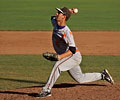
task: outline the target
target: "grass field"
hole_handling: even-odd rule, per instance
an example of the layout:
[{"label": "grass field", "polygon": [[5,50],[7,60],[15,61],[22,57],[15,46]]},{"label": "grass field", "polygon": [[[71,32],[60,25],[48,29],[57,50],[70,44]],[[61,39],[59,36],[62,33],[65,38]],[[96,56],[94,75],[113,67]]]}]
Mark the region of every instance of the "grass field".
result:
[{"label": "grass field", "polygon": [[[0,30],[52,30],[52,26],[50,22],[50,17],[55,14],[56,10],[54,9],[57,7],[62,7],[66,6],[70,8],[74,8],[75,7],[79,9],[79,13],[77,15],[73,15],[68,23],[68,25],[71,29],[72,30],[112,30],[116,31],[119,30],[120,32],[120,1],[118,0],[68,0],[51,0],[53,1],[47,0],[0,0]],[[51,71],[54,62],[47,61],[43,59],[41,55],[0,55],[0,89],[12,89],[17,88],[26,87],[45,84],[46,81]],[[92,72],[96,71],[99,72],[106,68],[109,70],[113,77],[116,82],[120,81],[119,75],[120,77],[120,56],[91,56],[87,55],[89,56],[83,56],[83,60],[81,64],[81,66],[83,70],[83,72]],[[66,73],[68,72],[64,72],[57,81],[57,83],[66,82],[73,82],[73,79]]]},{"label": "grass field", "polygon": [[[11,89],[25,87],[33,86],[37,85],[41,85],[45,84],[51,71],[52,67],[52,65],[55,63],[46,60],[40,55],[0,55],[0,89]],[[116,83],[120,81],[119,75],[120,77],[120,56],[91,56],[87,55],[89,56],[83,56],[83,60],[81,64],[81,69],[82,67],[83,72],[100,72],[105,68],[107,68],[109,70],[113,77]],[[73,82],[73,79],[66,73],[68,72],[63,72],[60,77],[57,81],[57,83],[68,82]]]},{"label": "grass field", "polygon": [[47,0],[0,0],[0,30],[52,30],[52,27],[50,21],[50,16],[55,14],[53,13],[57,12],[55,10],[56,7],[61,7],[66,6],[70,8],[77,7],[79,10],[79,14],[71,16],[71,21],[68,22],[68,24],[72,30],[120,30],[120,19],[119,21],[120,15],[120,1],[118,0],[75,0],[71,0],[67,1],[63,0],[51,0],[53,1]]}]

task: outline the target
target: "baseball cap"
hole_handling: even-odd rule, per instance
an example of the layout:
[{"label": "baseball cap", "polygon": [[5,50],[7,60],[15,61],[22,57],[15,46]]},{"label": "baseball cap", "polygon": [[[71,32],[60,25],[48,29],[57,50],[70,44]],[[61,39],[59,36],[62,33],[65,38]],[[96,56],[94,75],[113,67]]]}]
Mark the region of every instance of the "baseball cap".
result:
[{"label": "baseball cap", "polygon": [[64,8],[56,8],[56,10],[66,16],[66,21],[70,18],[71,14],[71,13],[67,7],[62,7]]}]

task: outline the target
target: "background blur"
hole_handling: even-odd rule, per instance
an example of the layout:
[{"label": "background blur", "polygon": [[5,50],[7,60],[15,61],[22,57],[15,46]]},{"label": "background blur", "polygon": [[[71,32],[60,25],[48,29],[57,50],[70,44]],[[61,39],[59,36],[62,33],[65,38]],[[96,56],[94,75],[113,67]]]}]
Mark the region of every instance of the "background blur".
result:
[{"label": "background blur", "polygon": [[63,7],[65,6],[69,8],[75,8],[75,7],[79,9],[79,13],[76,15],[74,15],[72,16],[70,21],[68,21],[68,26],[73,30],[120,30],[120,0],[0,0],[0,30],[52,30],[52,27],[50,21],[50,17],[56,13],[55,7]]}]

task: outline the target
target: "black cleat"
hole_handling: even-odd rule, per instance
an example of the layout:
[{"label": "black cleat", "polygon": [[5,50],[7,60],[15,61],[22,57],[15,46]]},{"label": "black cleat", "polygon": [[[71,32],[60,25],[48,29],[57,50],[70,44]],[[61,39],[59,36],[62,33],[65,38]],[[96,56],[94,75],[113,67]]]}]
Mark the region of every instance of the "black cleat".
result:
[{"label": "black cleat", "polygon": [[42,92],[37,94],[36,97],[41,98],[51,96],[51,93],[46,91],[42,91]]},{"label": "black cleat", "polygon": [[104,69],[102,73],[102,79],[107,81],[112,84],[114,84],[114,80],[113,80],[111,75],[109,73],[107,69]]}]

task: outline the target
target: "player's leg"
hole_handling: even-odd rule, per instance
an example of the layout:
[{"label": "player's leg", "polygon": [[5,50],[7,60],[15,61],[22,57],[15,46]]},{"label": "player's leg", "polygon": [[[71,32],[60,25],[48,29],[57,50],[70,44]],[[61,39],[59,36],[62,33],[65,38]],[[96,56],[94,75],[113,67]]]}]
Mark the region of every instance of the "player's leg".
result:
[{"label": "player's leg", "polygon": [[68,71],[72,78],[78,82],[81,83],[90,82],[100,80],[102,79],[102,77],[101,73],[82,73],[82,71],[80,67],[81,66],[77,66],[73,68]]},{"label": "player's leg", "polygon": [[56,81],[60,75],[61,71],[66,71],[72,68],[73,64],[70,62],[72,62],[72,58],[71,60],[72,56],[68,56],[70,57],[63,58],[62,60],[56,62],[54,66],[53,67],[52,71],[46,84],[43,88],[43,91],[51,91],[51,89]]},{"label": "player's leg", "polygon": [[53,67],[52,71],[45,86],[43,88],[41,92],[36,95],[36,97],[44,97],[51,96],[51,89],[56,81],[60,75],[61,71],[59,69],[59,65],[58,67],[56,63]]},{"label": "player's leg", "polygon": [[43,88],[43,91],[49,91],[50,93],[51,89],[56,81],[60,75],[61,71],[60,72],[59,66],[54,65],[51,73],[46,84]]}]

